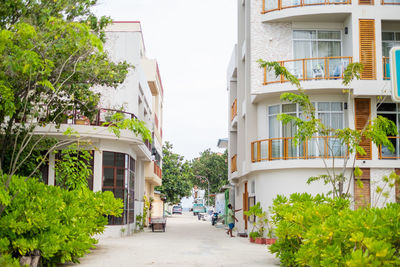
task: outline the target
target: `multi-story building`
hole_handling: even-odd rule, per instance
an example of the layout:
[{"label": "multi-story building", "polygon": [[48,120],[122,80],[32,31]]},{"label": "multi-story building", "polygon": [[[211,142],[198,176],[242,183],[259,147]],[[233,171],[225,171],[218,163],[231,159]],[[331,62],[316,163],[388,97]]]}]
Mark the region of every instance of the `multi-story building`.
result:
[{"label": "multi-story building", "polygon": [[[125,81],[117,89],[102,87],[92,88],[101,95],[96,118],[92,120],[79,115],[79,111],[75,111],[69,120],[58,129],[50,125],[37,131],[40,134],[63,137],[63,133],[67,127],[71,127],[92,143],[93,159],[91,163],[93,173],[88,182],[90,188],[94,191],[112,191],[116,197],[124,200],[124,209],[123,216],[119,218],[109,217],[109,225],[103,235],[108,236],[119,236],[122,228],[126,228],[126,233],[130,233],[134,228],[136,216],[142,213],[144,204],[143,195],[154,196],[154,187],[149,187],[148,183],[161,185],[161,121],[157,118],[162,118],[162,88],[160,74],[155,60],[147,59],[145,55],[145,47],[140,22],[113,22],[106,30],[106,39],[105,48],[111,60],[115,62],[125,61],[134,66],[128,73]],[[123,114],[125,118],[136,118],[145,122],[146,127],[154,134],[153,143],[143,141],[141,136],[136,136],[132,131],[122,130],[119,138],[106,127],[102,126],[104,122],[109,121],[110,117],[117,112]],[[45,176],[49,185],[55,185],[55,173],[54,168],[56,156],[52,153],[49,158],[49,163]]]},{"label": "multi-story building", "polygon": [[[341,0],[238,0],[238,37],[228,69],[229,113],[229,179],[235,186],[235,208],[247,209],[259,200],[266,211],[277,194],[288,195],[295,192],[309,192],[313,194],[328,192],[329,188],[320,183],[306,184],[307,178],[325,173],[323,158],[329,158],[329,152],[316,149],[315,142],[330,143],[330,138],[316,137],[296,147],[292,143],[292,138],[296,129],[290,125],[283,125],[277,118],[277,114],[282,113],[300,116],[299,106],[279,101],[282,92],[295,92],[296,88],[281,77],[275,77],[274,73],[260,67],[256,60],[276,61],[287,68],[298,79],[314,104],[318,118],[324,123],[334,128],[350,127],[354,129],[362,129],[369,119],[381,115],[391,119],[400,127],[400,104],[393,103],[390,96],[390,71],[387,59],[390,47],[400,44],[400,8],[398,0],[361,0],[355,1]],[[362,145],[367,152],[366,156],[356,156],[356,165],[363,169],[363,188],[352,185],[350,190],[355,199],[355,207],[363,201],[371,201],[377,180],[394,170],[400,173],[400,139],[397,135],[391,139],[396,148],[395,153],[375,146],[368,140],[363,141]],[[360,62],[365,66],[360,80],[353,81],[350,86],[351,95],[342,89],[348,89],[342,83],[343,71],[350,62]],[[248,218],[239,213],[240,221],[237,228],[240,232],[248,230]],[[390,196],[390,201],[395,201],[395,190],[393,189]],[[343,166],[343,160],[338,159],[335,166]],[[327,160],[329,169],[333,167],[332,161]],[[381,96],[384,102],[377,106]]]}]

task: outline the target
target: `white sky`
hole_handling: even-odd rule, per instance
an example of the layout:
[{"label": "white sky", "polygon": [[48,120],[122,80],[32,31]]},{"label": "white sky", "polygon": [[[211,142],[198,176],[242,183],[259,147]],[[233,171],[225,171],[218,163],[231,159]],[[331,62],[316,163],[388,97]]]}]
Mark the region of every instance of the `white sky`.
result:
[{"label": "white sky", "polygon": [[219,151],[217,144],[218,139],[227,137],[228,121],[228,112],[226,82],[226,71],[233,48],[237,39],[236,29],[237,25],[236,0],[98,0],[98,4],[94,9],[97,15],[108,15],[114,20],[141,21],[147,57],[158,59],[164,90],[164,109],[163,140],[171,142],[174,146],[174,151],[187,159],[191,159],[198,156],[200,152],[208,148],[214,151]]}]

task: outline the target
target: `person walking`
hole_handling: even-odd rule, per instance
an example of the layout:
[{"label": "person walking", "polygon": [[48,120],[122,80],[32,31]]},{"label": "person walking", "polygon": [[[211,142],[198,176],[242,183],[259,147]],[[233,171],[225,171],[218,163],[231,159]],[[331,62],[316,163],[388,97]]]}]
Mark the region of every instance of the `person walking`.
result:
[{"label": "person walking", "polygon": [[235,225],[235,219],[237,223],[238,222],[237,218],[235,216],[235,212],[239,211],[242,209],[234,210],[233,209],[231,204],[228,204],[227,219],[227,223],[229,228],[227,232],[226,233],[231,236],[229,237],[234,237],[232,232]]}]

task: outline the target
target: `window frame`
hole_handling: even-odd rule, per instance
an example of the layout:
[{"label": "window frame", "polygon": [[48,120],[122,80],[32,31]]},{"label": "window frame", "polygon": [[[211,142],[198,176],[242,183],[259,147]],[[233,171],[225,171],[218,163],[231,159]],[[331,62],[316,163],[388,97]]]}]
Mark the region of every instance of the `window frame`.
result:
[{"label": "window frame", "polygon": [[[384,55],[383,47],[383,43],[394,43],[394,46],[391,47],[397,46],[396,45],[397,42],[400,47],[400,31],[383,31],[381,32],[381,36],[382,56],[385,57],[389,57],[389,55],[387,56]],[[394,40],[383,40],[383,33],[393,33],[394,37]],[[396,34],[399,34],[399,40],[396,39]]]},{"label": "window frame", "polygon": [[[312,58],[320,58],[318,48],[318,41],[339,41],[340,43],[340,54],[339,58],[343,56],[343,30],[341,29],[293,29],[292,32],[292,51],[293,59],[296,59],[295,56],[294,42],[297,41],[310,41],[310,44],[313,40],[314,41],[316,42],[317,52],[317,56],[315,57],[309,57]],[[316,39],[310,39],[294,38],[294,32],[297,31],[315,31],[316,35]],[[318,32],[321,32],[319,31],[339,32],[340,34],[340,39],[318,39]],[[312,46],[310,46],[310,55],[312,55]]]}]

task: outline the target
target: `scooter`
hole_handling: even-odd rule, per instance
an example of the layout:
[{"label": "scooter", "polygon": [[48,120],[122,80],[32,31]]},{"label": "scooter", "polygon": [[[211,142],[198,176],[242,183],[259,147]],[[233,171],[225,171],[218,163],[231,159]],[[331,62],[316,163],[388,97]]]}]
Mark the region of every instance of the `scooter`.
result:
[{"label": "scooter", "polygon": [[218,213],[216,212],[214,212],[212,218],[211,217],[211,222],[213,226],[217,223],[218,219]]}]

